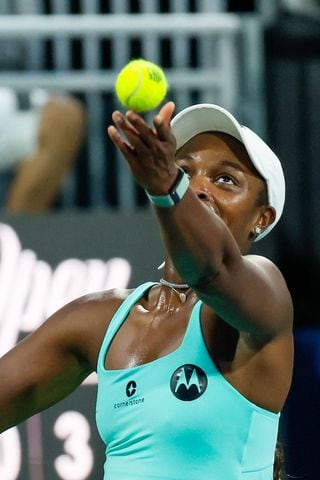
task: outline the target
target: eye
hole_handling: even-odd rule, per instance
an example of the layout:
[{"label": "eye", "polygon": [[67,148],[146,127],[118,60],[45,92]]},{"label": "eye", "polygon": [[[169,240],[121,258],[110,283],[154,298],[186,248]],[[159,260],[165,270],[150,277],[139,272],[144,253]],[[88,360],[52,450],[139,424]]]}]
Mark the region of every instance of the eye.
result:
[{"label": "eye", "polygon": [[224,175],[220,175],[216,180],[217,183],[231,185],[236,185],[236,182],[234,178],[228,174],[222,174]]}]

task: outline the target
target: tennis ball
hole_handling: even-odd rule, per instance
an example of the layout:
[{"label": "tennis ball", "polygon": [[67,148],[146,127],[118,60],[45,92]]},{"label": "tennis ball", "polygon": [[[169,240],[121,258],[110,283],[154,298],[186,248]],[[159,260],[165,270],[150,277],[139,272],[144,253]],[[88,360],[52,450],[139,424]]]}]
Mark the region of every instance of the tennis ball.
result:
[{"label": "tennis ball", "polygon": [[127,108],[139,112],[149,111],[157,107],[164,98],[166,94],[168,86],[165,74],[159,66],[143,59],[137,59],[129,62],[119,73],[116,80],[115,89],[117,96],[122,104]]}]

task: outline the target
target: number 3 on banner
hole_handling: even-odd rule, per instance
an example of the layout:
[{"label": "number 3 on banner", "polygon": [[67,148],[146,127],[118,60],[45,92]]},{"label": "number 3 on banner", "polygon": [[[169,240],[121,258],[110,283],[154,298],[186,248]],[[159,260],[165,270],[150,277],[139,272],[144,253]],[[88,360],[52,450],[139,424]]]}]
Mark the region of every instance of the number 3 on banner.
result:
[{"label": "number 3 on banner", "polygon": [[19,474],[21,466],[21,447],[19,435],[18,430],[15,426],[2,434],[0,438],[0,480],[16,480]]},{"label": "number 3 on banner", "polygon": [[59,439],[64,440],[64,451],[67,453],[57,457],[54,463],[58,475],[64,480],[83,480],[87,479],[93,468],[94,459],[92,450],[88,444],[90,437],[90,428],[89,423],[83,415],[75,411],[67,411],[60,415],[56,421],[54,427],[54,433]]}]

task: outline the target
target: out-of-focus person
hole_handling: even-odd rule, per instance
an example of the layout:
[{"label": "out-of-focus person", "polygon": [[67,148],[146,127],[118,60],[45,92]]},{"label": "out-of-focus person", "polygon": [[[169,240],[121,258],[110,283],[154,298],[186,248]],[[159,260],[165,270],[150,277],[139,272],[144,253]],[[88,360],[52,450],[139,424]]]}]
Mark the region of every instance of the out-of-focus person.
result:
[{"label": "out-of-focus person", "polygon": [[53,204],[60,190],[63,180],[72,167],[84,139],[85,121],[84,107],[78,99],[64,94],[52,95],[42,90],[33,90],[28,94],[20,95],[10,88],[0,88],[0,183],[1,187],[0,196],[2,207],[10,212],[42,212],[48,210]]}]

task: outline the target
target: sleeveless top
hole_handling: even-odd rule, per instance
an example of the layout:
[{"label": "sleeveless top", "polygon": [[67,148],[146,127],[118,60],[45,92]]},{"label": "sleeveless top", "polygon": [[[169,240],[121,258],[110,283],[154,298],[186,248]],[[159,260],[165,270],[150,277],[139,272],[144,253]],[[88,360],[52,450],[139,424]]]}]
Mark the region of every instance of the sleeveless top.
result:
[{"label": "sleeveless top", "polygon": [[132,308],[145,292],[156,283],[148,282],[140,286],[129,295],[116,312],[108,328],[99,353],[97,369],[98,383],[96,418],[99,433],[106,445],[105,480],[272,480],[274,456],[280,415],[264,409],[252,403],[237,391],[220,373],[209,354],[203,337],[200,318],[202,302],[198,301],[193,308],[182,343],[175,351],[153,361],[127,369],[109,370],[105,368],[105,359],[111,342]]}]

